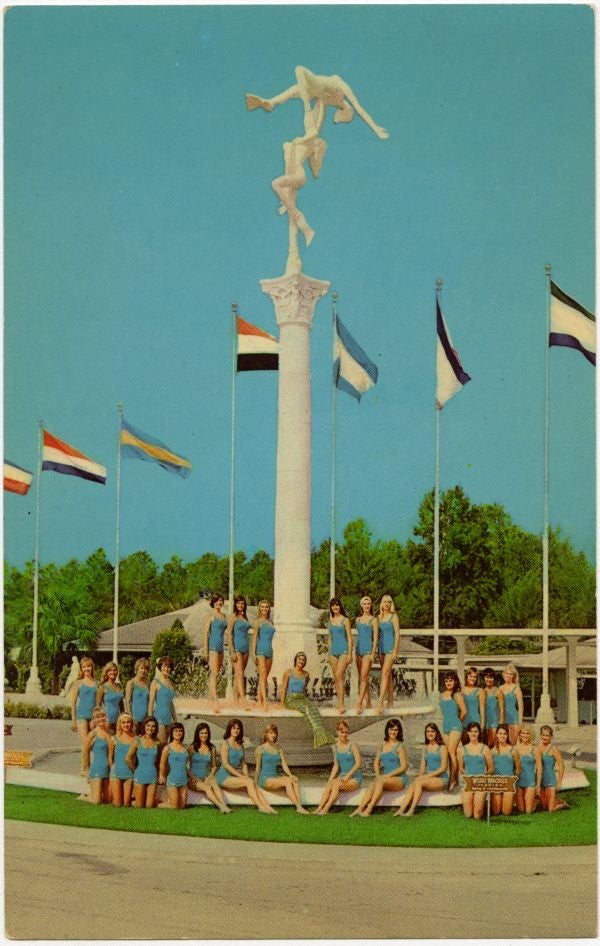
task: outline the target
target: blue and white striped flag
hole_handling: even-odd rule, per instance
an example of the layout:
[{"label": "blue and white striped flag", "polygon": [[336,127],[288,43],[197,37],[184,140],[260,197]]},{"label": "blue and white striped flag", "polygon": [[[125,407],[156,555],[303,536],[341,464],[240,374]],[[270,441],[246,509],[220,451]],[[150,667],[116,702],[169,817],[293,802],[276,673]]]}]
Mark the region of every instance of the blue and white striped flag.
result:
[{"label": "blue and white striped flag", "polygon": [[360,400],[361,396],[377,382],[378,376],[377,366],[373,363],[347,330],[336,314],[335,321],[334,367],[334,384],[341,390]]}]

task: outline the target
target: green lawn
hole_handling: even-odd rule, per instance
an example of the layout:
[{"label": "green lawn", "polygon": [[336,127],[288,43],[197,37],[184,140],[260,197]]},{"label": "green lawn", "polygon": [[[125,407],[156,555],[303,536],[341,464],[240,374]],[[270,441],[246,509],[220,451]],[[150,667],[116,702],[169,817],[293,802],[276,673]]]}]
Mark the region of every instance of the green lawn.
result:
[{"label": "green lawn", "polygon": [[263,841],[413,847],[499,847],[584,845],[596,843],[596,771],[586,771],[591,787],[565,793],[571,809],[551,814],[541,812],[534,815],[492,819],[490,824],[465,820],[460,808],[420,810],[412,819],[393,818],[390,811],[382,809],[368,819],[348,818],[349,810],[340,808],[321,818],[297,815],[292,808],[280,808],[277,816],[264,816],[249,808],[236,808],[231,815],[224,816],[212,808],[197,805],[184,811],[117,809],[107,806],[94,806],[77,800],[76,796],[62,792],[9,785],[5,785],[5,817],[11,819],[94,828],[176,835]]}]

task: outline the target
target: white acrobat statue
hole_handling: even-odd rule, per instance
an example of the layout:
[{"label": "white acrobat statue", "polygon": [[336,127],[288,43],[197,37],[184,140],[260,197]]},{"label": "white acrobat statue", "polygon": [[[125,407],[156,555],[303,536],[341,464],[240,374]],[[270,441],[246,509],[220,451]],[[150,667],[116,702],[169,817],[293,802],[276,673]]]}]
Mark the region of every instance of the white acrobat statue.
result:
[{"label": "white acrobat statue", "polygon": [[297,66],[295,70],[297,83],[272,98],[264,99],[252,94],[246,94],[246,103],[248,110],[261,108],[270,113],[275,107],[295,98],[301,99],[304,107],[304,134],[283,145],[284,161],[284,174],[273,180],[272,187],[281,201],[279,213],[288,213],[290,237],[290,252],[287,269],[300,269],[301,265],[297,247],[297,229],[303,233],[307,247],[312,241],[315,232],[309,225],[304,215],[296,206],[297,192],[306,182],[305,163],[307,159],[314,178],[319,176],[327,146],[325,140],[319,137],[329,105],[335,108],[334,123],[347,123],[353,120],[355,111],[381,140],[390,137],[385,129],[375,123],[371,116],[363,109],[349,85],[339,75],[319,76],[302,66]]}]

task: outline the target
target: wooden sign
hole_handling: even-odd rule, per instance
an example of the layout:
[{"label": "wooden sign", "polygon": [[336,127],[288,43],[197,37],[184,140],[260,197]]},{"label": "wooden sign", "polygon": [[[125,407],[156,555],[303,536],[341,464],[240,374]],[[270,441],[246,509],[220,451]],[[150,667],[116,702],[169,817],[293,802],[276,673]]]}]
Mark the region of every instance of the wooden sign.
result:
[{"label": "wooden sign", "polygon": [[4,751],[4,766],[11,766],[30,767],[31,763],[32,752],[24,751]]},{"label": "wooden sign", "polygon": [[490,775],[481,775],[477,776],[465,776],[465,785],[464,790],[478,792],[514,792],[518,776]]}]

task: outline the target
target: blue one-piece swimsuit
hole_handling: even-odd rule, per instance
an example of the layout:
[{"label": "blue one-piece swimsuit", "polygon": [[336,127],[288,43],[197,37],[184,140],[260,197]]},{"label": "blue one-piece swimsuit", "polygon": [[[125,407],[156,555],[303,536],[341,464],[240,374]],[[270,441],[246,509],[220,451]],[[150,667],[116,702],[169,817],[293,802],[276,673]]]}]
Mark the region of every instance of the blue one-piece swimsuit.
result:
[{"label": "blue one-piece swimsuit", "polygon": [[131,705],[132,715],[136,723],[141,723],[148,714],[149,690],[148,686],[142,686],[134,682],[132,688],[132,696]]},{"label": "blue one-piece swimsuit", "polygon": [[[425,762],[425,773],[426,775],[436,771],[440,768],[442,755],[441,748],[433,751],[426,749],[424,756]],[[448,780],[448,772],[444,772],[436,777],[439,777],[447,786]]]},{"label": "blue one-piece swimsuit", "polygon": [[552,754],[544,752],[541,757],[542,767],[541,786],[545,788],[552,787],[556,787],[557,783],[556,771],[555,770],[556,760]]},{"label": "blue one-piece swimsuit", "polygon": [[299,678],[291,674],[288,680],[288,684],[287,693],[303,693],[305,688],[306,682],[304,676]]},{"label": "blue one-piece swimsuit", "polygon": [[156,765],[158,750],[158,745],[149,748],[144,746],[138,738],[137,747],[137,766],[134,773],[134,783],[140,785],[148,785],[156,783],[158,775]]},{"label": "blue one-piece swimsuit", "polygon": [[92,759],[89,774],[90,779],[105,778],[109,778],[108,740],[97,736],[94,740],[91,749],[91,757]]},{"label": "blue one-piece swimsuit", "polygon": [[383,655],[392,653],[394,648],[395,632],[393,623],[389,621],[379,623],[379,650]]},{"label": "blue one-piece swimsuit", "polygon": [[[227,751],[227,760],[229,765],[241,773],[241,767],[244,760],[244,749],[242,748],[238,749],[233,747],[227,742],[228,753]],[[216,775],[217,782],[221,787],[227,778],[231,777],[227,769],[221,764]]]},{"label": "blue one-piece swimsuit", "polygon": [[267,779],[276,778],[278,774],[278,770],[281,762],[281,755],[279,751],[274,753],[263,751],[261,757],[261,768],[259,776],[258,784],[260,788],[264,788],[264,784]]},{"label": "blue one-piece swimsuit", "polygon": [[265,622],[260,625],[259,624],[256,648],[256,655],[271,659],[273,658],[273,637],[276,631],[275,627],[271,624]]},{"label": "blue one-piece swimsuit", "polygon": [[338,657],[344,654],[348,654],[348,643],[346,629],[343,624],[339,624],[329,623],[329,631],[331,635],[331,647],[330,656]]},{"label": "blue one-piece swimsuit", "polygon": [[442,712],[443,720],[443,732],[448,733],[452,731],[462,732],[462,724],[460,719],[458,706],[454,698],[447,699],[441,695],[439,703]]},{"label": "blue one-piece swimsuit", "polygon": [[[379,761],[382,775],[386,775],[400,767],[401,764],[397,749],[396,749],[384,752],[381,752],[379,756]],[[403,778],[401,781],[405,784]],[[400,778],[402,777],[398,776],[396,777]]]},{"label": "blue one-piece swimsuit", "polygon": [[105,684],[103,692],[103,701],[108,723],[111,725],[115,724],[119,715],[123,698],[123,689],[115,690],[108,688]]},{"label": "blue one-piece swimsuit", "polygon": [[114,748],[113,765],[110,771],[110,777],[115,779],[124,780],[128,780],[132,778],[133,774],[125,760],[126,755],[131,747],[131,743],[124,743],[115,738],[114,743]]},{"label": "blue one-piece swimsuit", "polygon": [[492,750],[493,768],[493,774],[504,776],[511,776],[515,774],[515,762],[512,752],[500,753],[496,749]]},{"label": "blue one-piece swimsuit", "polygon": [[79,686],[75,710],[76,720],[91,720],[94,707],[95,709],[98,686],[95,682],[91,685],[83,684]]},{"label": "blue one-piece swimsuit", "polygon": [[373,640],[372,642],[373,632],[372,623],[357,622],[356,623],[357,634],[356,653],[361,657],[372,653],[373,649]]},{"label": "blue one-piece swimsuit", "polygon": [[521,768],[521,772],[516,785],[521,788],[534,788],[536,784],[535,759],[533,751],[526,754],[520,754]]},{"label": "blue one-piece swimsuit", "polygon": [[504,693],[504,707],[505,723],[508,725],[518,725],[519,721],[518,714],[518,709],[517,698],[513,688],[512,690]]},{"label": "blue one-piece swimsuit", "polygon": [[220,653],[223,653],[224,649],[224,635],[227,624],[227,620],[215,618],[210,623],[208,646],[209,651]]},{"label": "blue one-piece swimsuit", "polygon": [[471,723],[476,722],[481,725],[479,702],[480,687],[476,687],[472,693],[468,694],[463,691],[463,696],[465,704],[467,710],[467,714],[462,723],[463,729],[466,729]]},{"label": "blue one-piece swimsuit", "polygon": [[203,780],[207,778],[212,766],[212,753],[191,752],[190,757],[190,774],[196,778]]},{"label": "blue one-piece swimsuit", "polygon": [[[340,769],[339,776],[343,777],[355,766],[356,762],[352,748],[341,752],[336,748],[335,751],[335,757]],[[352,776],[360,784],[362,784],[362,773],[360,769]]]},{"label": "blue one-piece swimsuit", "polygon": [[251,626],[249,622],[243,619],[239,619],[235,621],[233,628],[233,642],[235,651],[243,654],[245,653],[249,653],[249,640],[248,633]]},{"label": "blue one-piece swimsuit", "polygon": [[498,727],[499,723],[499,704],[497,692],[490,695],[486,690],[485,719],[485,724],[487,729],[493,729]]},{"label": "blue one-piece swimsuit", "polygon": [[172,706],[175,695],[175,689],[158,681],[158,689],[156,693],[154,714],[159,724],[165,726],[170,725],[173,721],[172,710]]},{"label": "blue one-piece swimsuit", "polygon": [[187,768],[188,756],[187,751],[176,751],[167,746],[167,758],[169,766],[169,771],[166,783],[167,787],[183,787],[187,785]]},{"label": "blue one-piece swimsuit", "polygon": [[486,760],[484,754],[484,747],[481,743],[480,750],[477,754],[469,754],[465,745],[463,757],[464,774],[468,776],[474,776],[485,775],[487,770]]}]

